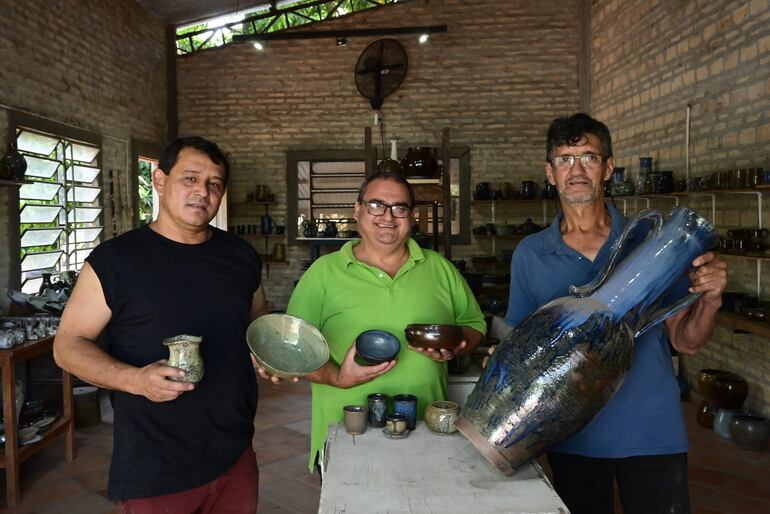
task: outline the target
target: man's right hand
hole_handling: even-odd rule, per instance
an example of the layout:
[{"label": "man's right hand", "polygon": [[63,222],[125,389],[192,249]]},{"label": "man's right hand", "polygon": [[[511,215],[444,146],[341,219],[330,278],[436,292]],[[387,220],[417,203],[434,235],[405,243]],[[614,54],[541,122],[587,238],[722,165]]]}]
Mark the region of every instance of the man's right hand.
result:
[{"label": "man's right hand", "polygon": [[185,392],[193,390],[195,386],[191,383],[177,382],[170,380],[170,377],[184,377],[184,371],[178,368],[167,365],[167,360],[165,359],[152,363],[142,368],[135,368],[132,382],[132,386],[129,390],[132,394],[141,395],[154,402],[164,402],[173,400]]},{"label": "man's right hand", "polygon": [[349,388],[364,383],[368,382],[381,375],[391,370],[396,364],[398,360],[387,361],[377,365],[371,366],[362,366],[356,363],[354,359],[356,353],[355,344],[352,344],[345,357],[340,367],[334,384],[333,385],[340,388]]}]

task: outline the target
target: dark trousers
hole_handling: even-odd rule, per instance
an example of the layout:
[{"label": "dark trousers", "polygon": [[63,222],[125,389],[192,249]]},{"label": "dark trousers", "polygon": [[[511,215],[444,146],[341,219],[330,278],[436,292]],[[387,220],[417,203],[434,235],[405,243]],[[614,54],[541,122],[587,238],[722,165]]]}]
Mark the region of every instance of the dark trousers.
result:
[{"label": "dark trousers", "polygon": [[640,456],[614,459],[594,458],[570,454],[551,452],[547,457],[553,473],[555,489],[572,514],[611,514],[615,513],[614,481],[617,485],[623,514],[690,514],[690,508],[687,475],[687,454]]}]

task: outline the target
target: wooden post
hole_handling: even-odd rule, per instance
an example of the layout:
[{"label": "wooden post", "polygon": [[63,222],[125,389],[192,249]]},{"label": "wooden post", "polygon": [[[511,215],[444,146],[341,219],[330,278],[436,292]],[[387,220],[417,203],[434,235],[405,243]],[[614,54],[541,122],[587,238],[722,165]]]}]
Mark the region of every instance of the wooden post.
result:
[{"label": "wooden post", "polygon": [[452,255],[451,242],[451,188],[450,159],[450,143],[449,128],[445,127],[442,132],[442,153],[443,173],[442,177],[443,195],[443,215],[444,237],[444,253],[446,258],[450,260]]},{"label": "wooden post", "polygon": [[364,149],[365,171],[365,176],[369,177],[368,176],[374,172],[375,168],[375,158],[374,151],[372,143],[372,131],[371,127],[365,127],[364,140]]}]

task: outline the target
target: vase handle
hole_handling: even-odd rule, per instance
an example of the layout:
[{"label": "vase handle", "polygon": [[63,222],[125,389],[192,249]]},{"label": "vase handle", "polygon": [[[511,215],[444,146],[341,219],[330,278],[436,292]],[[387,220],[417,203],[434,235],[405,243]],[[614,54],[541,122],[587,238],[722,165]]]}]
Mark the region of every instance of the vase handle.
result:
[{"label": "vase handle", "polygon": [[662,228],[663,222],[663,218],[660,212],[650,209],[645,209],[637,213],[629,220],[621,234],[614,244],[608,262],[603,270],[590,282],[582,286],[571,285],[569,289],[570,293],[580,298],[590,296],[597,289],[603,285],[614,269],[617,263],[618,258],[629,236],[639,222],[643,220],[650,219],[653,225],[647,237],[648,240],[653,234],[657,234]]},{"label": "vase handle", "polygon": [[638,337],[648,330],[679,311],[690,306],[700,299],[703,293],[690,293],[671,306],[660,309],[651,315],[652,320],[644,325],[634,334],[634,338]]}]

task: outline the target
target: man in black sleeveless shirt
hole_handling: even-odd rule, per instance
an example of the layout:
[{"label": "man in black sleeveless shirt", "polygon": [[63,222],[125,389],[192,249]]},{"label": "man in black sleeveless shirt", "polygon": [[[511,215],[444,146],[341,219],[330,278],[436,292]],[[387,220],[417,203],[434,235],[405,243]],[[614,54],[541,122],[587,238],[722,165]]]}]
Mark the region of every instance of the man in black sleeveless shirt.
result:
[{"label": "man in black sleeveless shirt", "polygon": [[[252,441],[257,400],[256,379],[245,340],[245,329],[250,321],[266,312],[259,255],[242,239],[208,225],[220,206],[229,174],[229,163],[217,145],[198,136],[174,140],[164,151],[152,180],[161,204],[157,221],[100,244],[88,257],[62,318],[53,348],[56,364],[90,383],[113,391],[114,419],[114,446],[108,486],[108,497],[119,502],[120,512],[256,512],[258,472]],[[202,336],[203,379],[195,385],[168,379],[185,375],[183,371],[167,365],[168,350],[162,343],[163,339],[181,334]],[[103,332],[108,345],[106,351],[94,343]]]}]

